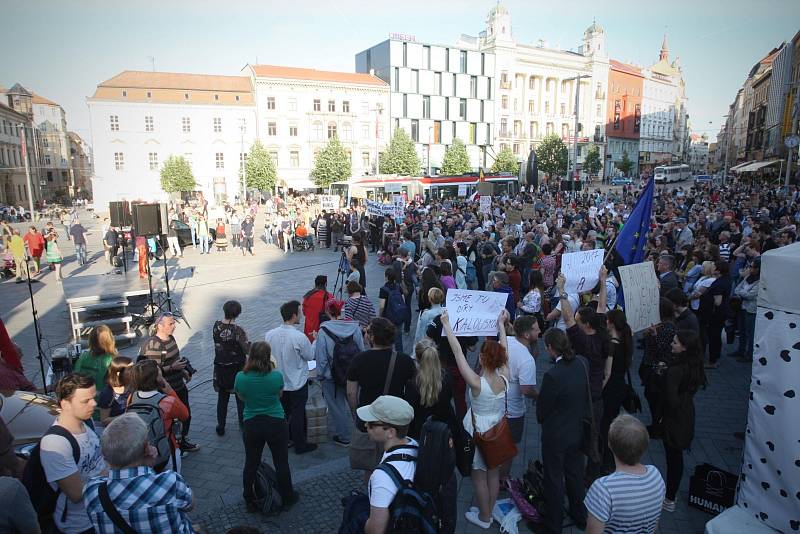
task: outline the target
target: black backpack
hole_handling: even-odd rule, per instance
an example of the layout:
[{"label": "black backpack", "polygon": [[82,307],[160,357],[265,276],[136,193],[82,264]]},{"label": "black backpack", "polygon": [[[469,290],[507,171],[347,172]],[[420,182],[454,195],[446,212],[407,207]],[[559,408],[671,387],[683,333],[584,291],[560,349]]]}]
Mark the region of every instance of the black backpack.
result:
[{"label": "black backpack", "polygon": [[390,521],[388,532],[395,534],[435,534],[439,532],[440,522],[434,497],[429,493],[421,491],[414,482],[403,478],[394,466],[386,462],[399,460],[406,461],[416,461],[413,457],[401,454],[389,455],[383,463],[376,467],[388,475],[397,488],[397,492],[389,507]]},{"label": "black backpack", "polygon": [[407,305],[403,296],[400,283],[396,282],[393,286],[385,285],[383,287],[388,294],[383,316],[395,325],[400,325],[405,321],[407,310]]},{"label": "black backpack", "polygon": [[[39,518],[46,518],[52,515],[56,507],[56,503],[61,491],[59,485],[55,491],[47,481],[46,476],[41,460],[40,448],[41,438],[31,451],[30,455],[22,475],[22,483],[26,489],[36,512]],[[70,431],[58,425],[53,425],[47,430],[42,438],[48,435],[56,435],[65,438],[70,444],[74,461],[77,465],[80,460],[80,446]],[[66,520],[68,505],[65,505],[61,519],[62,523]]]},{"label": "black backpack", "polygon": [[155,471],[160,473],[165,469],[170,459],[173,458],[173,468],[178,465],[175,461],[175,453],[170,438],[167,434],[163,418],[163,411],[158,403],[167,395],[159,393],[148,398],[139,397],[138,392],[133,392],[130,402],[126,409],[126,413],[134,413],[139,416],[148,428],[148,441],[157,451],[154,467]]},{"label": "black backpack", "polygon": [[335,384],[342,387],[346,386],[346,376],[350,365],[355,358],[361,351],[356,343],[354,338],[355,333],[342,339],[335,335],[325,326],[320,327],[334,342],[333,356],[331,360],[331,374]]},{"label": "black backpack", "polygon": [[252,503],[263,515],[273,515],[278,514],[281,510],[283,503],[277,487],[277,476],[275,471],[272,466],[262,461],[257,469],[253,492],[254,498]]}]

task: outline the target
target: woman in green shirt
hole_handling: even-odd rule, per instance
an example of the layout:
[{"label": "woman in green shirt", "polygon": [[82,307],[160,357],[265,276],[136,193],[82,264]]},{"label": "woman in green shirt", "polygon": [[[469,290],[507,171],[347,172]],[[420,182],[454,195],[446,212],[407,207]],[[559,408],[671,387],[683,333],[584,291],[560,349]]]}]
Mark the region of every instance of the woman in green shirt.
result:
[{"label": "woman in green shirt", "polygon": [[244,498],[250,511],[259,511],[255,501],[254,486],[258,469],[265,444],[269,446],[277,477],[278,489],[285,509],[298,501],[298,494],[293,490],[288,459],[288,426],[280,400],[284,383],[282,374],[274,368],[271,358],[271,346],[265,342],[256,342],[251,345],[245,366],[236,376],[234,386],[235,394],[244,401],[243,423],[243,438],[246,456],[243,474]]},{"label": "woman in green shirt", "polygon": [[[91,376],[94,380],[98,394],[104,390],[107,383],[107,374],[110,363],[118,354],[113,333],[107,325],[100,325],[93,328],[90,332],[88,342],[88,350],[82,352],[74,366],[74,372]],[[100,420],[100,412],[98,407],[94,412],[93,418],[96,422]]]}]

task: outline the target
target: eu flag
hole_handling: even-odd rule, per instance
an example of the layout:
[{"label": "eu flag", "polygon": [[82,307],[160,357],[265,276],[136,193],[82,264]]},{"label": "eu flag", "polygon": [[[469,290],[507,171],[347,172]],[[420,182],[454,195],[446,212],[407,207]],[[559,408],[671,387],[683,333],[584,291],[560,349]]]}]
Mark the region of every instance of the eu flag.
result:
[{"label": "eu flag", "polygon": [[616,242],[615,249],[623,265],[635,264],[643,261],[651,217],[654,192],[654,181],[651,177],[636,203],[632,212],[620,232]]}]

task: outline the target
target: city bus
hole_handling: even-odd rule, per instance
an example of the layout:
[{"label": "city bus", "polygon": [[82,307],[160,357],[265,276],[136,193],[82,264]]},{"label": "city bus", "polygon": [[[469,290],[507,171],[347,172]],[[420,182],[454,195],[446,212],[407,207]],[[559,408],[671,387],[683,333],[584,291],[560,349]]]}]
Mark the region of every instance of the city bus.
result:
[{"label": "city bus", "polygon": [[[366,176],[346,181],[332,183],[329,188],[329,193],[348,199],[348,206],[352,198],[359,198],[375,200],[383,200],[389,198],[394,194],[405,193],[410,200],[417,196],[427,201],[432,199],[453,198],[466,198],[473,194],[477,189],[480,178],[478,173],[468,173],[463,175],[449,176],[442,175],[413,177],[393,176]],[[518,176],[509,173],[485,174],[484,181],[492,185],[492,196],[513,196],[521,191]]]},{"label": "city bus", "polygon": [[654,179],[655,183],[664,183],[681,182],[690,178],[691,176],[691,171],[688,165],[682,164],[684,165],[660,166],[654,168]]}]

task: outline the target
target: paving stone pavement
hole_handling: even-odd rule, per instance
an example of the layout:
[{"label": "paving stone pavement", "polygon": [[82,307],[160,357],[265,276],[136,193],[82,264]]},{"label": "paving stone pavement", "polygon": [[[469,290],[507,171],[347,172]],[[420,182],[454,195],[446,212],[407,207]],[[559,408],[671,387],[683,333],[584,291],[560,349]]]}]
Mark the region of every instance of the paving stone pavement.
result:
[{"label": "paving stone pavement", "polygon": [[[322,444],[317,451],[299,456],[290,451],[290,462],[294,483],[301,493],[301,501],[289,512],[268,519],[245,511],[241,495],[241,469],[245,458],[233,402],[230,403],[226,436],[216,436],[216,396],[210,384],[213,353],[211,326],[220,315],[224,300],[238,299],[244,310],[238,322],[253,339],[262,339],[266,330],[280,325],[279,304],[291,299],[299,299],[312,287],[315,274],[328,274],[329,290],[333,288],[339,254],[328,250],[287,254],[257,240],[256,255],[243,257],[239,251],[201,255],[190,247],[181,259],[168,261],[181,269],[174,296],[189,324],[181,323],[175,332],[182,354],[191,360],[198,373],[190,384],[190,403],[192,411],[191,439],[201,445],[201,449],[183,459],[182,473],[194,492],[196,505],[191,517],[209,532],[225,532],[230,526],[242,524],[259,527],[264,532],[335,532],[341,519],[341,498],[353,489],[364,489],[359,474],[349,470],[346,449],[329,442]],[[743,442],[732,435],[745,428],[751,367],[724,356],[720,370],[708,370],[708,387],[696,395],[697,418],[696,435],[691,451],[685,453],[685,469],[676,513],[661,515],[660,532],[682,534],[700,532],[711,517],[686,505],[689,476],[697,463],[707,462],[739,474]],[[36,384],[40,382],[27,284],[13,284],[13,280],[0,283],[0,314],[14,340],[23,347],[26,373]],[[48,272],[32,287],[44,337],[44,351],[48,357],[52,348],[71,344],[68,316],[61,287]],[[65,254],[64,275],[102,274],[111,270],[101,256],[99,221],[82,215],[83,224],[91,229],[89,255],[97,261],[81,268],[77,265],[71,243],[60,240]],[[530,403],[521,453],[514,462],[513,474],[520,475],[529,460],[540,458],[539,431],[533,407]],[[463,511],[475,503],[470,479],[460,481],[458,533],[478,533],[480,528],[464,524]],[[376,301],[383,270],[372,254],[367,265],[368,294]],[[664,450],[661,441],[653,441],[644,460],[665,472]],[[536,363],[539,380],[550,364],[541,356]],[[121,348],[121,354],[134,355],[137,346]],[[644,422],[649,422],[649,414],[639,414]],[[564,532],[579,532],[575,527],[567,527]],[[635,355],[634,370],[641,355]],[[414,338],[407,336],[406,348]]]}]

